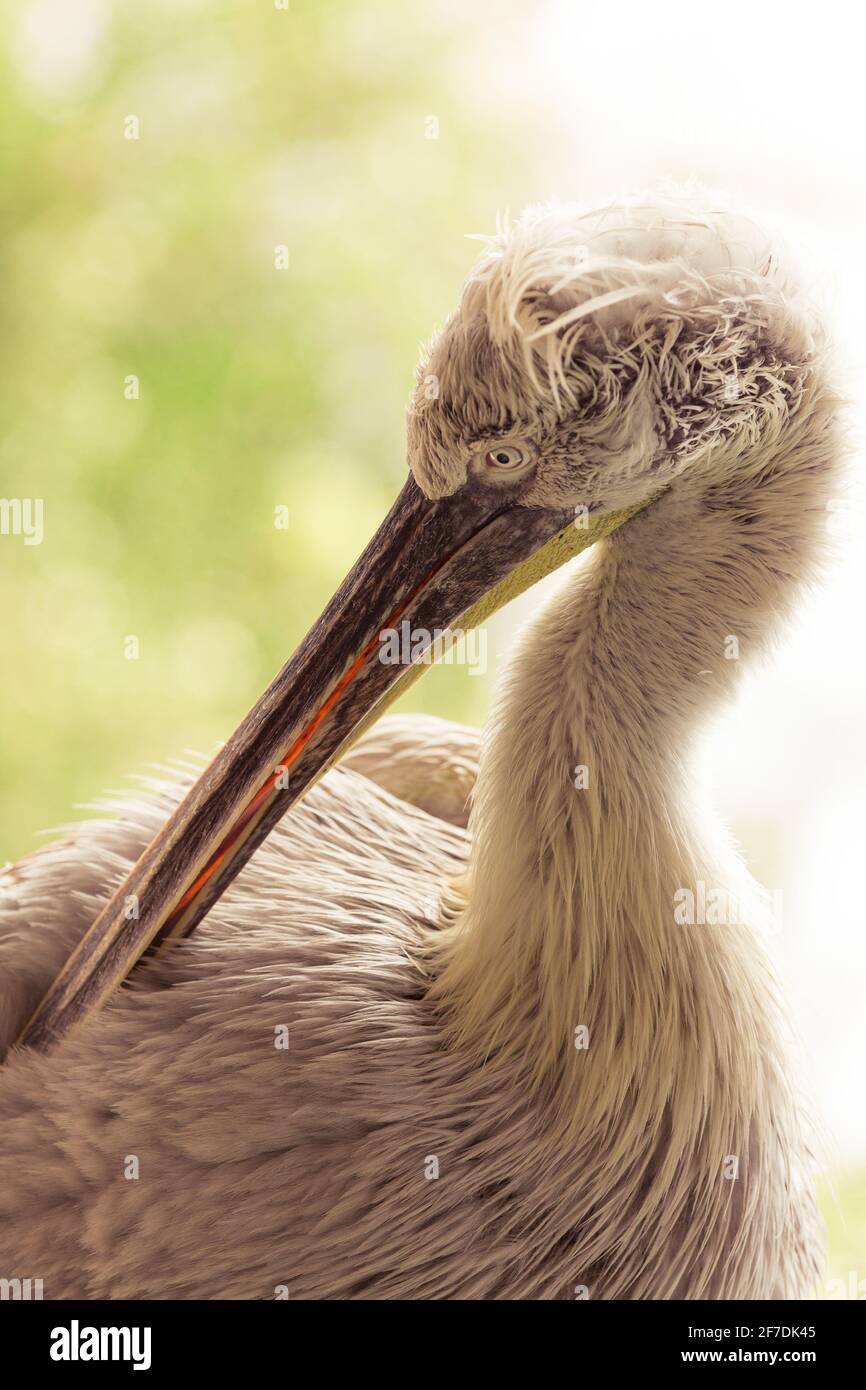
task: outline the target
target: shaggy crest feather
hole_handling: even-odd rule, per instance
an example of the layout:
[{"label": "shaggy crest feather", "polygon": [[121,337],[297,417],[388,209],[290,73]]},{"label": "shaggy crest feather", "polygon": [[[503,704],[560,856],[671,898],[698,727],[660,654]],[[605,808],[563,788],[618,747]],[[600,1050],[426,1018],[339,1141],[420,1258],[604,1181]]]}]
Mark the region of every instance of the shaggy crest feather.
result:
[{"label": "shaggy crest feather", "polygon": [[[554,204],[532,207],[489,239],[464,288],[461,303],[419,366],[419,385],[410,404],[410,456],[418,478],[432,496],[447,491],[464,476],[467,445],[526,427],[544,443],[579,410],[583,446],[619,449],[626,438],[645,453],[662,447],[684,465],[725,439],[753,437],[766,411],[786,407],[786,397],[801,387],[798,365],[813,361],[821,343],[821,326],[779,249],[756,224],[728,210],[722,196],[693,192],[596,209]],[[640,436],[640,413],[650,405],[655,434]]]}]

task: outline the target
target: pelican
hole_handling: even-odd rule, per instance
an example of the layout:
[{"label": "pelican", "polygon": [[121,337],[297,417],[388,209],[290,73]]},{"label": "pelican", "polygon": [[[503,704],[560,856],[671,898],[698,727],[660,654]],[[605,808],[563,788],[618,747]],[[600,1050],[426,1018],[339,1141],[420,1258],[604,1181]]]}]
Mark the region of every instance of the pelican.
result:
[{"label": "pelican", "polygon": [[[7,871],[0,882],[0,1273],[42,1278],[46,1298],[707,1299],[799,1297],[812,1289],[823,1261],[811,1114],[800,1095],[786,1017],[762,938],[762,898],[703,793],[693,765],[701,729],[772,640],[820,565],[827,508],[837,489],[843,452],[825,331],[778,242],[718,196],[676,191],[602,207],[536,206],[486,239],[453,314],[423,356],[407,418],[409,478],[380,529],[296,653],[208,767],[166,775]],[[542,576],[571,560],[520,638],[497,690],[485,738],[442,721],[381,714],[419,673],[434,632],[467,629]],[[409,666],[382,660],[382,639],[405,623],[421,638]],[[727,911],[682,910],[699,899]]]}]

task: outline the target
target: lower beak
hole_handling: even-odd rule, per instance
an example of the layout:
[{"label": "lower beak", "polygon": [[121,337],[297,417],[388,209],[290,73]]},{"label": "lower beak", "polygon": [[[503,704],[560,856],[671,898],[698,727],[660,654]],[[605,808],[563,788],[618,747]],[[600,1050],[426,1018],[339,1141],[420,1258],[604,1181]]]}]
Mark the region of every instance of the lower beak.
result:
[{"label": "lower beak", "polygon": [[[426,667],[430,646],[444,630],[469,629],[525,588],[625,520],[630,512],[592,516],[579,527],[571,510],[530,508],[516,504],[512,493],[470,481],[450,497],[429,501],[410,477],[374,537],[303,642],[164,825],[78,945],[21,1035],[19,1043],[43,1048],[66,1034],[103,1003],[151,945],[193,930],[282,816],[381,711]],[[382,660],[384,636],[409,623],[412,665]]]}]

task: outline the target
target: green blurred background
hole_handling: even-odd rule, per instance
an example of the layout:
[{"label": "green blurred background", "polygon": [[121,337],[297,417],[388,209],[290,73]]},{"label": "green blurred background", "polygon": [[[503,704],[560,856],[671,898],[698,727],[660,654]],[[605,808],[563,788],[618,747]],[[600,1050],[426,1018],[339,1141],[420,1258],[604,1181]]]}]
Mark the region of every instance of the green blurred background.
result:
[{"label": "green blurred background", "polygon": [[[403,476],[403,415],[419,344],[450,310],[474,251],[462,234],[492,228],[496,211],[550,196],[580,196],[614,177],[633,186],[667,172],[741,184],[742,151],[717,140],[709,156],[672,97],[650,146],[611,107],[575,110],[558,52],[571,44],[575,81],[603,97],[605,41],[629,44],[617,27],[588,29],[556,5],[369,2],[295,0],[238,4],[31,0],[5,7],[0,23],[0,139],[2,143],[0,496],[44,498],[46,540],[38,547],[0,539],[3,680],[0,684],[0,863],[33,849],[36,834],[142,769],[191,749],[208,750],[231,730],[298,641],[378,522]],[[831,1277],[866,1271],[866,1182],[847,1160],[826,1205],[832,1240]],[[405,704],[477,723],[484,719],[489,685],[455,666],[429,673]],[[744,812],[753,866],[761,874],[761,828]],[[493,633],[493,670],[514,620],[507,613]],[[288,247],[288,270],[275,269],[275,247]],[[275,508],[289,508],[288,529],[274,527]],[[125,382],[138,377],[139,399],[127,399]],[[139,658],[127,659],[128,637],[138,638]]]}]

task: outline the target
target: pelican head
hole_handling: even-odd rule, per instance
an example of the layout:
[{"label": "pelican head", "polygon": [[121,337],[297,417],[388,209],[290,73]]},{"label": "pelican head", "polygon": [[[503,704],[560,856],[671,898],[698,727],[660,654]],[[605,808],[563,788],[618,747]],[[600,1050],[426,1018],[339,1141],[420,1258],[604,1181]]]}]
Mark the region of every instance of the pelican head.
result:
[{"label": "pelican head", "polygon": [[532,208],[489,239],[464,288],[461,302],[421,363],[408,417],[408,461],[420,488],[432,499],[486,488],[515,508],[588,508],[597,513],[640,507],[696,463],[712,466],[714,448],[726,440],[754,440],[808,371],[816,356],[818,325],[795,283],[780,265],[778,242],[716,200],[691,195],[589,210],[564,205]]},{"label": "pelican head", "polygon": [[711,199],[671,198],[592,210],[567,206],[532,209],[487,241],[453,314],[421,363],[408,414],[408,480],[379,529],[309,634],[142,856],[67,964],[24,1034],[23,1041],[44,1046],[98,1006],[150,945],[194,928],[280,817],[424,666],[400,668],[380,660],[382,634],[407,621],[422,636],[412,649],[416,661],[437,632],[470,626],[599,537],[622,525],[690,471],[736,464],[738,446],[774,430],[808,376],[817,349],[812,321],[759,229]]}]

